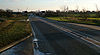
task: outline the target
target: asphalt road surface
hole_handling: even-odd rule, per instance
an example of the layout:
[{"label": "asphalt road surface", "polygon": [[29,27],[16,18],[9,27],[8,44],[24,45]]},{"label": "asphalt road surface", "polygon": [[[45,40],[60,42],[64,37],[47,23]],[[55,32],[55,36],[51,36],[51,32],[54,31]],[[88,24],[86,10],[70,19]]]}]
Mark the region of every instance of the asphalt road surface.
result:
[{"label": "asphalt road surface", "polygon": [[[43,19],[39,17],[37,18],[31,17],[29,18],[33,20],[31,20],[31,25],[33,29],[34,33],[36,36],[35,38],[39,40],[34,44],[36,44],[36,48],[35,46],[36,52],[38,49],[37,55],[40,51],[41,52],[40,55],[100,55],[100,53],[95,50],[89,46],[82,42],[74,38],[71,38],[74,36],[68,33],[65,33],[62,31],[58,29],[57,28],[50,25],[40,20],[37,19]],[[50,20],[45,20],[48,21]],[[49,21],[52,22],[54,21]]]},{"label": "asphalt road surface", "polygon": [[[83,26],[85,27],[81,26],[77,26],[80,25],[82,24],[80,24],[76,25],[64,22],[58,22],[60,23],[64,26],[68,27],[67,28],[72,30],[81,34],[86,35],[91,38],[96,39],[94,40],[100,41],[100,30],[98,29],[94,29],[90,28]],[[97,27],[92,27],[95,28]],[[100,28],[100,27],[99,26],[99,28]]]},{"label": "asphalt road surface", "polygon": [[33,50],[32,41],[33,37],[31,37],[26,40],[11,48],[1,53],[0,54],[1,55],[33,55]]},{"label": "asphalt road surface", "polygon": [[[100,40],[100,33],[99,35],[100,31],[99,30],[95,30],[90,28],[83,27],[71,24],[69,24],[65,22],[60,22],[56,21],[43,18],[34,16],[32,15],[30,15],[29,18],[32,29],[32,31],[34,35],[34,40],[33,37],[30,38],[26,40],[11,48],[1,53],[0,54],[1,55],[34,55],[32,54],[37,55],[100,55],[100,49],[99,49],[100,47],[98,46],[99,44],[96,42],[99,41],[100,41],[99,38]],[[97,41],[95,42],[93,42],[97,44],[98,45],[93,44],[89,43],[91,42],[88,43],[88,42],[81,39],[81,38],[82,37],[80,37],[76,37],[78,36],[78,34],[82,35],[83,36],[82,38],[85,38],[88,37],[93,39]],[[69,34],[71,33],[67,32],[68,31],[69,31],[70,29],[70,32],[74,34]],[[34,43],[34,48],[33,48],[32,44]],[[66,31],[65,29],[69,29],[68,30]],[[61,26],[60,27],[60,28],[57,27]],[[77,36],[76,34],[77,33],[78,33]],[[76,33],[74,33],[72,32],[74,32]],[[91,39],[90,41],[92,41]],[[33,52],[34,49],[34,53]],[[43,21],[44,20],[46,21]],[[51,24],[52,23],[54,24]]]}]

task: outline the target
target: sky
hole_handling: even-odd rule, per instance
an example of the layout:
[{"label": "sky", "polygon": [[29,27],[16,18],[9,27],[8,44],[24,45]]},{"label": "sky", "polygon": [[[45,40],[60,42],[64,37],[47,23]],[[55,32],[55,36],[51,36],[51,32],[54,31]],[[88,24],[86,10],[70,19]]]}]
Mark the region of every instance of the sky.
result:
[{"label": "sky", "polygon": [[79,10],[80,10],[84,9],[92,11],[92,10],[96,10],[96,5],[97,5],[99,10],[100,6],[99,8],[100,4],[100,0],[0,0],[0,9],[6,9],[4,10],[9,9],[11,9],[15,11],[19,11],[18,10],[22,11],[26,10],[30,11],[41,10],[62,10],[61,7],[66,6],[68,6],[70,10],[75,10],[78,6]]}]

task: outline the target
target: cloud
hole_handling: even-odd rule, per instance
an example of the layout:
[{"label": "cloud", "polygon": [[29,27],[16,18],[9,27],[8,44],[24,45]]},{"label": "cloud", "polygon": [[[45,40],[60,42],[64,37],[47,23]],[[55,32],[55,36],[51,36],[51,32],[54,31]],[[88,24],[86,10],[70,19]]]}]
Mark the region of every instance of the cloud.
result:
[{"label": "cloud", "polygon": [[27,0],[6,0],[4,1],[16,2],[25,1]]},{"label": "cloud", "polygon": [[56,0],[59,1],[68,1],[66,0]]},{"label": "cloud", "polygon": [[8,1],[12,2],[16,2],[21,0],[5,0],[5,1],[9,2]]}]

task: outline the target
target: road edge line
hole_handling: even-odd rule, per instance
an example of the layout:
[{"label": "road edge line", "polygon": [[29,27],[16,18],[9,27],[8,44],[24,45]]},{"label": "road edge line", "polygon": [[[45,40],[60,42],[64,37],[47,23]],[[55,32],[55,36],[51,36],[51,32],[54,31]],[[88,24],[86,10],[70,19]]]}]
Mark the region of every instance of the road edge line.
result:
[{"label": "road edge line", "polygon": [[[75,35],[75,34],[71,33],[72,31],[69,30],[69,29],[66,29],[62,27],[41,19],[39,19],[41,21],[47,23],[50,25],[54,26],[55,27],[62,30],[61,30],[66,32],[66,30],[68,31],[68,33],[72,34],[72,35],[74,35],[74,36],[79,37],[79,36]],[[100,44],[98,45],[98,44],[95,44],[99,42],[88,37],[89,40],[86,40],[82,34],[83,37],[80,37],[82,40],[87,41],[88,43],[90,43],[96,46],[95,46],[100,48]],[[90,41],[89,40],[92,40],[92,42]],[[65,29],[65,30],[62,29]],[[78,34],[78,33],[77,34]],[[80,34],[79,34],[80,35]],[[86,37],[87,38],[87,37]],[[95,43],[94,43],[95,42]],[[99,43],[100,43],[100,42]]]},{"label": "road edge line", "polygon": [[0,49],[0,53],[1,53],[12,47],[25,40],[32,36],[32,33],[26,37],[14,42]]}]

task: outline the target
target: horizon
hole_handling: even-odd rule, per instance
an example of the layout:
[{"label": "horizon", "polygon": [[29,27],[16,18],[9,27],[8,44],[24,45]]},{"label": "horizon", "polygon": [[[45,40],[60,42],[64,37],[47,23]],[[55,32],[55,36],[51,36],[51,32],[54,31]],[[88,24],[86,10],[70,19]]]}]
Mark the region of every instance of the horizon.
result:
[{"label": "horizon", "polygon": [[45,1],[37,0],[23,0],[25,1],[19,0],[0,0],[0,9],[5,9],[3,10],[8,9],[10,9],[14,11],[19,11],[17,10],[22,11],[26,11],[24,10],[31,11],[35,11],[39,10],[43,11],[48,10],[54,10],[52,11],[58,10],[62,10],[61,7],[66,6],[70,7],[69,8],[69,10],[76,10],[78,8],[80,12],[83,8],[84,9],[91,11],[96,11],[97,9],[96,8],[96,4],[98,8],[98,11],[100,7],[98,6],[100,6],[99,1],[100,3],[100,0],[91,0],[93,1],[89,0],[43,0]]}]

